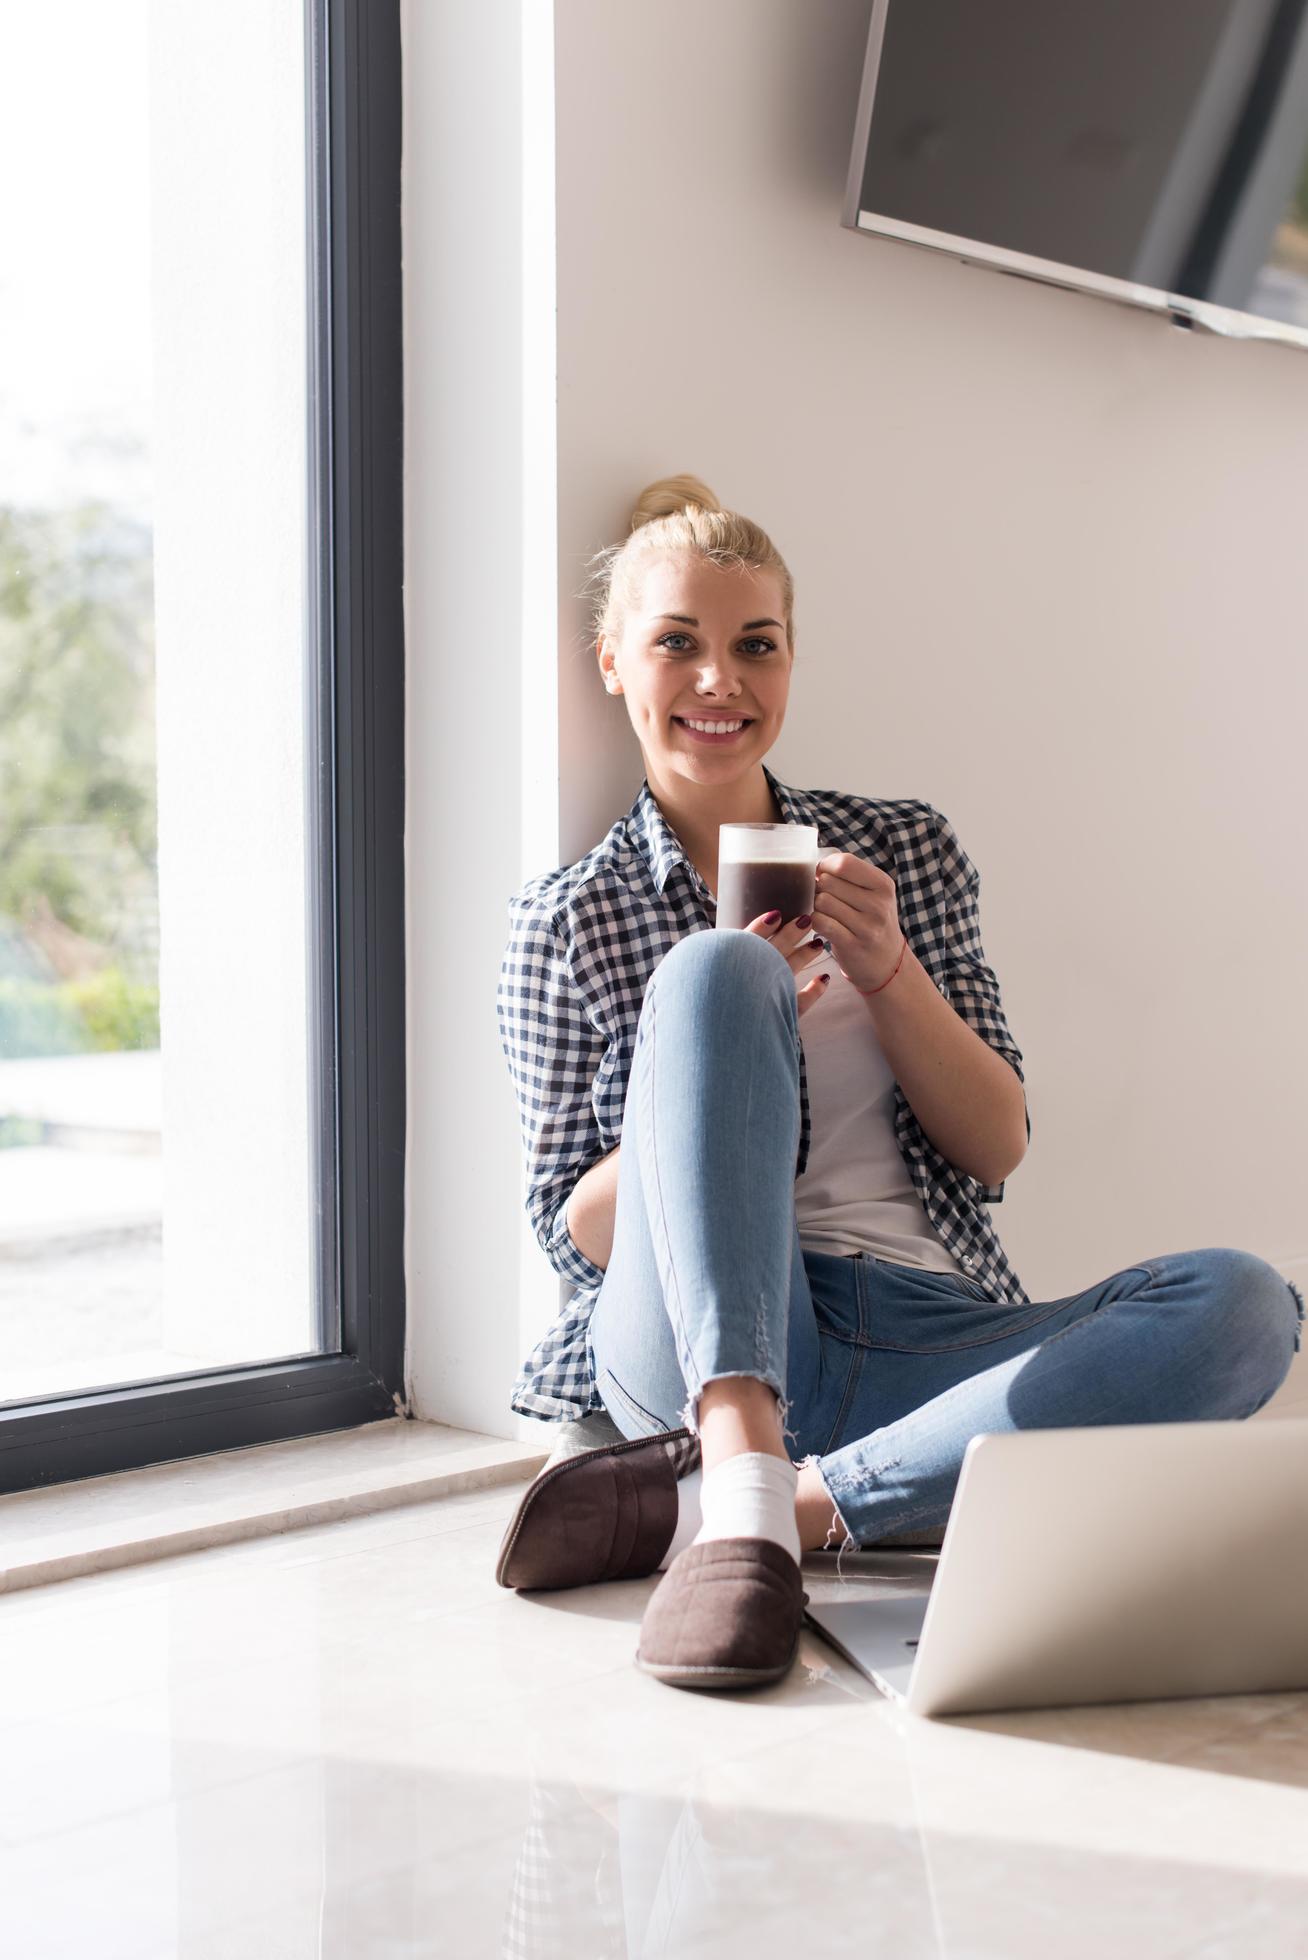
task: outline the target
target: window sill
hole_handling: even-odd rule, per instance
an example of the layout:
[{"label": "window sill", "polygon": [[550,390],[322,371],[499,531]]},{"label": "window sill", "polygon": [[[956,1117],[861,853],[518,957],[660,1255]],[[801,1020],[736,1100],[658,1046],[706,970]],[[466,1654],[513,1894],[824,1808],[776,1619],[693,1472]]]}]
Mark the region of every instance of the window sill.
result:
[{"label": "window sill", "polygon": [[539,1446],[397,1417],[308,1438],[236,1450],[0,1496],[0,1594],[167,1556],[437,1498],[452,1493],[530,1479],[548,1459]]}]

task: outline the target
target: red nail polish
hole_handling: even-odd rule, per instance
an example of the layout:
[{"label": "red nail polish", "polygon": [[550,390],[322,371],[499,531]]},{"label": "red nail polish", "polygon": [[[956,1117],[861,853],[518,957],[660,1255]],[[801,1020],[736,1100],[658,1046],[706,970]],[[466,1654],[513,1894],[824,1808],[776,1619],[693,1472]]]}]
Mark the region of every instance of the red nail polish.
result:
[{"label": "red nail polish", "polygon": [[765,923],[772,924],[780,921],[782,915],[779,909],[772,911],[765,915]]}]

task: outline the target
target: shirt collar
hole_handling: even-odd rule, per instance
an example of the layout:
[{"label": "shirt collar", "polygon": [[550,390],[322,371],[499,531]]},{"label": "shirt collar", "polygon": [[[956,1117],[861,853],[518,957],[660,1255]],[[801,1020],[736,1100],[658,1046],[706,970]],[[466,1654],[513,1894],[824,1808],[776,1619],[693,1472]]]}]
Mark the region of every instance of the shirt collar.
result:
[{"label": "shirt collar", "polygon": [[[680,842],[667,823],[646,780],[628,815],[629,834],[648,865],[656,887],[661,895],[674,866],[682,862],[693,877],[694,870]],[[803,824],[814,823],[808,800],[803,793],[784,784],[763,764],[763,770],[785,822]]]}]

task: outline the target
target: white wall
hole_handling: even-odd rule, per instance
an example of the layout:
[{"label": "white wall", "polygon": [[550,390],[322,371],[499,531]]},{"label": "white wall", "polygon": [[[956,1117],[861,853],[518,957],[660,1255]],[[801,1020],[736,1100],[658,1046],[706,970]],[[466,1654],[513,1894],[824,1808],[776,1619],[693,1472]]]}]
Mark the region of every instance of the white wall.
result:
[{"label": "white wall", "polygon": [[[929,798],[950,817],[981,872],[984,936],[1025,1061],[1033,1143],[994,1217],[1032,1297],[1057,1298],[1131,1262],[1191,1246],[1236,1244],[1308,1278],[1303,997],[1308,948],[1301,750],[1308,705],[1301,646],[1301,458],[1308,433],[1308,361],[1300,350],[1203,338],[1132,310],[847,232],[838,222],[869,10],[867,0],[668,0],[657,10],[566,0],[555,17],[558,609],[540,593],[526,636],[558,669],[560,798],[537,777],[538,838],[524,848],[511,773],[487,796],[485,744],[451,739],[440,699],[483,693],[487,660],[503,707],[516,653],[505,594],[516,573],[506,490],[515,368],[511,342],[512,183],[491,178],[486,153],[512,137],[512,70],[445,73],[456,32],[508,41],[512,7],[433,9],[405,58],[411,137],[405,151],[409,392],[410,753],[442,779],[410,781],[411,1195],[422,1209],[410,1239],[415,1394],[424,1413],[513,1434],[507,1385],[555,1289],[515,1306],[510,1271],[521,1259],[516,1121],[493,1019],[505,894],[526,875],[578,857],[637,793],[641,761],[621,703],[600,689],[579,593],[588,553],[621,534],[634,493],[654,475],[690,469],[769,528],[796,575],[798,648],[786,732],[768,762],[794,784]],[[449,962],[434,857],[449,826],[488,845],[463,960]],[[436,487],[484,470],[494,489],[498,585],[484,585],[485,542]],[[426,408],[440,391],[486,403],[465,459]],[[462,300],[440,211],[448,200],[486,280]],[[438,1145],[450,1068],[474,1142],[460,1159]],[[477,128],[461,158],[446,131],[438,182],[435,127],[457,102]],[[462,631],[430,636],[436,588]]]},{"label": "white wall", "polygon": [[559,863],[556,699],[551,0],[457,0],[438,6],[403,0],[404,128],[402,215],[404,232],[408,1123],[406,1214],[409,1391],[416,1414],[504,1435],[540,1433],[508,1410],[511,1379],[559,1299],[559,1287],[525,1220],[516,1107],[495,1018],[496,981],[507,932],[507,897],[540,862]]}]

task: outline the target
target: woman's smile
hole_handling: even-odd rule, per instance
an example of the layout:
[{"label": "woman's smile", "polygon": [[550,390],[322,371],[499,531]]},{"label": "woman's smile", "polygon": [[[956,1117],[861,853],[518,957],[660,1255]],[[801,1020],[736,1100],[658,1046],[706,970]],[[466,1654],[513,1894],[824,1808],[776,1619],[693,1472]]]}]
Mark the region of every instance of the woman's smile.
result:
[{"label": "woman's smile", "polygon": [[702,744],[722,746],[729,745],[743,736],[752,725],[752,718],[696,717],[694,721],[702,724],[698,727],[688,717],[672,716],[674,724],[684,729],[692,741]]}]

